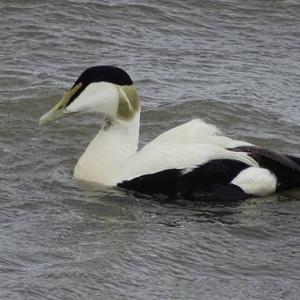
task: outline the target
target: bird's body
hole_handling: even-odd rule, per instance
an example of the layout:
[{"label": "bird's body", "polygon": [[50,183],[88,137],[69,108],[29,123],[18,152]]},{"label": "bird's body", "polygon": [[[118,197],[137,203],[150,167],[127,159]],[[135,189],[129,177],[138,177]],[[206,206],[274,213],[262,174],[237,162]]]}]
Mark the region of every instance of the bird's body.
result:
[{"label": "bird's body", "polygon": [[95,111],[104,113],[106,117],[99,132],[89,145],[77,163],[74,172],[74,178],[110,186],[117,186],[146,193],[163,194],[174,197],[179,196],[192,199],[242,199],[251,195],[258,196],[264,196],[279,190],[300,186],[300,170],[299,159],[260,148],[249,143],[231,139],[222,135],[216,127],[198,119],[188,122],[163,133],[142,148],[138,151],[140,116],[140,105],[137,93],[128,74],[121,69],[107,66],[90,68],[83,72],[67,95],[51,111],[41,118],[42,123],[74,113]]}]

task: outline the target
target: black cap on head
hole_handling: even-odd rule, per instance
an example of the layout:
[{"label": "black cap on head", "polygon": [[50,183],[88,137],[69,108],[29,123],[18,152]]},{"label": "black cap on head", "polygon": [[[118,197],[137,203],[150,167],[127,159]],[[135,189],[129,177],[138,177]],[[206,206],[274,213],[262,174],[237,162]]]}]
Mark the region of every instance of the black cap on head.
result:
[{"label": "black cap on head", "polygon": [[99,82],[107,82],[119,85],[132,85],[133,83],[129,75],[125,71],[120,68],[112,66],[95,66],[87,69],[81,74],[74,84],[73,87],[81,82],[82,85],[78,91],[72,96],[68,104],[70,104],[90,83]]}]

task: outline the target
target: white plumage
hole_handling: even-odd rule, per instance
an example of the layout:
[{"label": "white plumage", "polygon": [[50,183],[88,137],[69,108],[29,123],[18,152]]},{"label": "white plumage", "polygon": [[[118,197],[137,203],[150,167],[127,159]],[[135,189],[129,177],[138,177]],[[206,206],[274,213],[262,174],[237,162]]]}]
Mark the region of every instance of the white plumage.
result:
[{"label": "white plumage", "polygon": [[252,166],[258,166],[256,162],[246,154],[242,152],[235,152],[225,149],[229,146],[241,146],[250,144],[233,140],[220,135],[220,131],[214,126],[210,125],[199,119],[191,121],[165,132],[146,145],[139,151],[137,151],[138,143],[139,111],[132,120],[126,122],[118,121],[113,124],[107,129],[102,129],[89,145],[84,153],[79,160],[74,171],[74,177],[83,180],[100,183],[105,185],[114,186],[120,182],[148,174],[152,174],[169,169],[178,169],[193,168],[215,159],[232,159],[240,161]]},{"label": "white plumage", "polygon": [[276,188],[277,180],[275,176],[268,170],[264,168],[254,167],[250,167],[243,170],[230,182],[239,187],[246,193],[252,195],[262,196],[266,196],[270,194],[275,192]]},{"label": "white plumage", "polygon": [[174,146],[190,144],[209,144],[219,146],[223,148],[234,148],[240,146],[248,146],[253,144],[242,141],[232,139],[221,135],[221,131],[215,126],[207,123],[200,119],[195,119],[178,126],[171,129],[161,134],[146,145],[144,146],[142,150],[146,150],[154,145],[161,145]]}]

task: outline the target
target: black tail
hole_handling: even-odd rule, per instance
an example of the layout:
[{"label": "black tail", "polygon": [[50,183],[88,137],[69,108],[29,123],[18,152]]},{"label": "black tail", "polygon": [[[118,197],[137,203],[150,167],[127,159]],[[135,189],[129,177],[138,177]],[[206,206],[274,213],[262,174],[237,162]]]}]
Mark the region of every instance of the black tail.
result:
[{"label": "black tail", "polygon": [[286,155],[289,159],[295,162],[299,167],[300,169],[300,157],[290,156],[292,155]]}]

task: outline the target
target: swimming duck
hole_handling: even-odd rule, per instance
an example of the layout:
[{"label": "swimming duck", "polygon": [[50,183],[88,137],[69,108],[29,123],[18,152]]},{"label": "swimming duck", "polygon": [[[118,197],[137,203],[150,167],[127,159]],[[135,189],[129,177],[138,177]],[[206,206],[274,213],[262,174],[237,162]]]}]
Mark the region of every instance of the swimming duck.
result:
[{"label": "swimming duck", "polygon": [[215,126],[206,123],[200,119],[196,119],[164,132],[138,151],[141,104],[137,91],[129,75],[122,69],[111,66],[96,66],[87,69],[81,74],[72,87],[51,110],[40,118],[39,125],[79,113],[99,112],[105,115],[100,131],[90,143],[85,151],[76,164],[74,171],[74,178],[109,186],[116,186],[144,193],[167,195],[169,197],[181,197],[189,199],[214,199],[227,200],[243,199],[251,196],[265,196],[277,191],[300,186],[300,158],[282,154],[245,142],[236,140],[223,136]]}]

